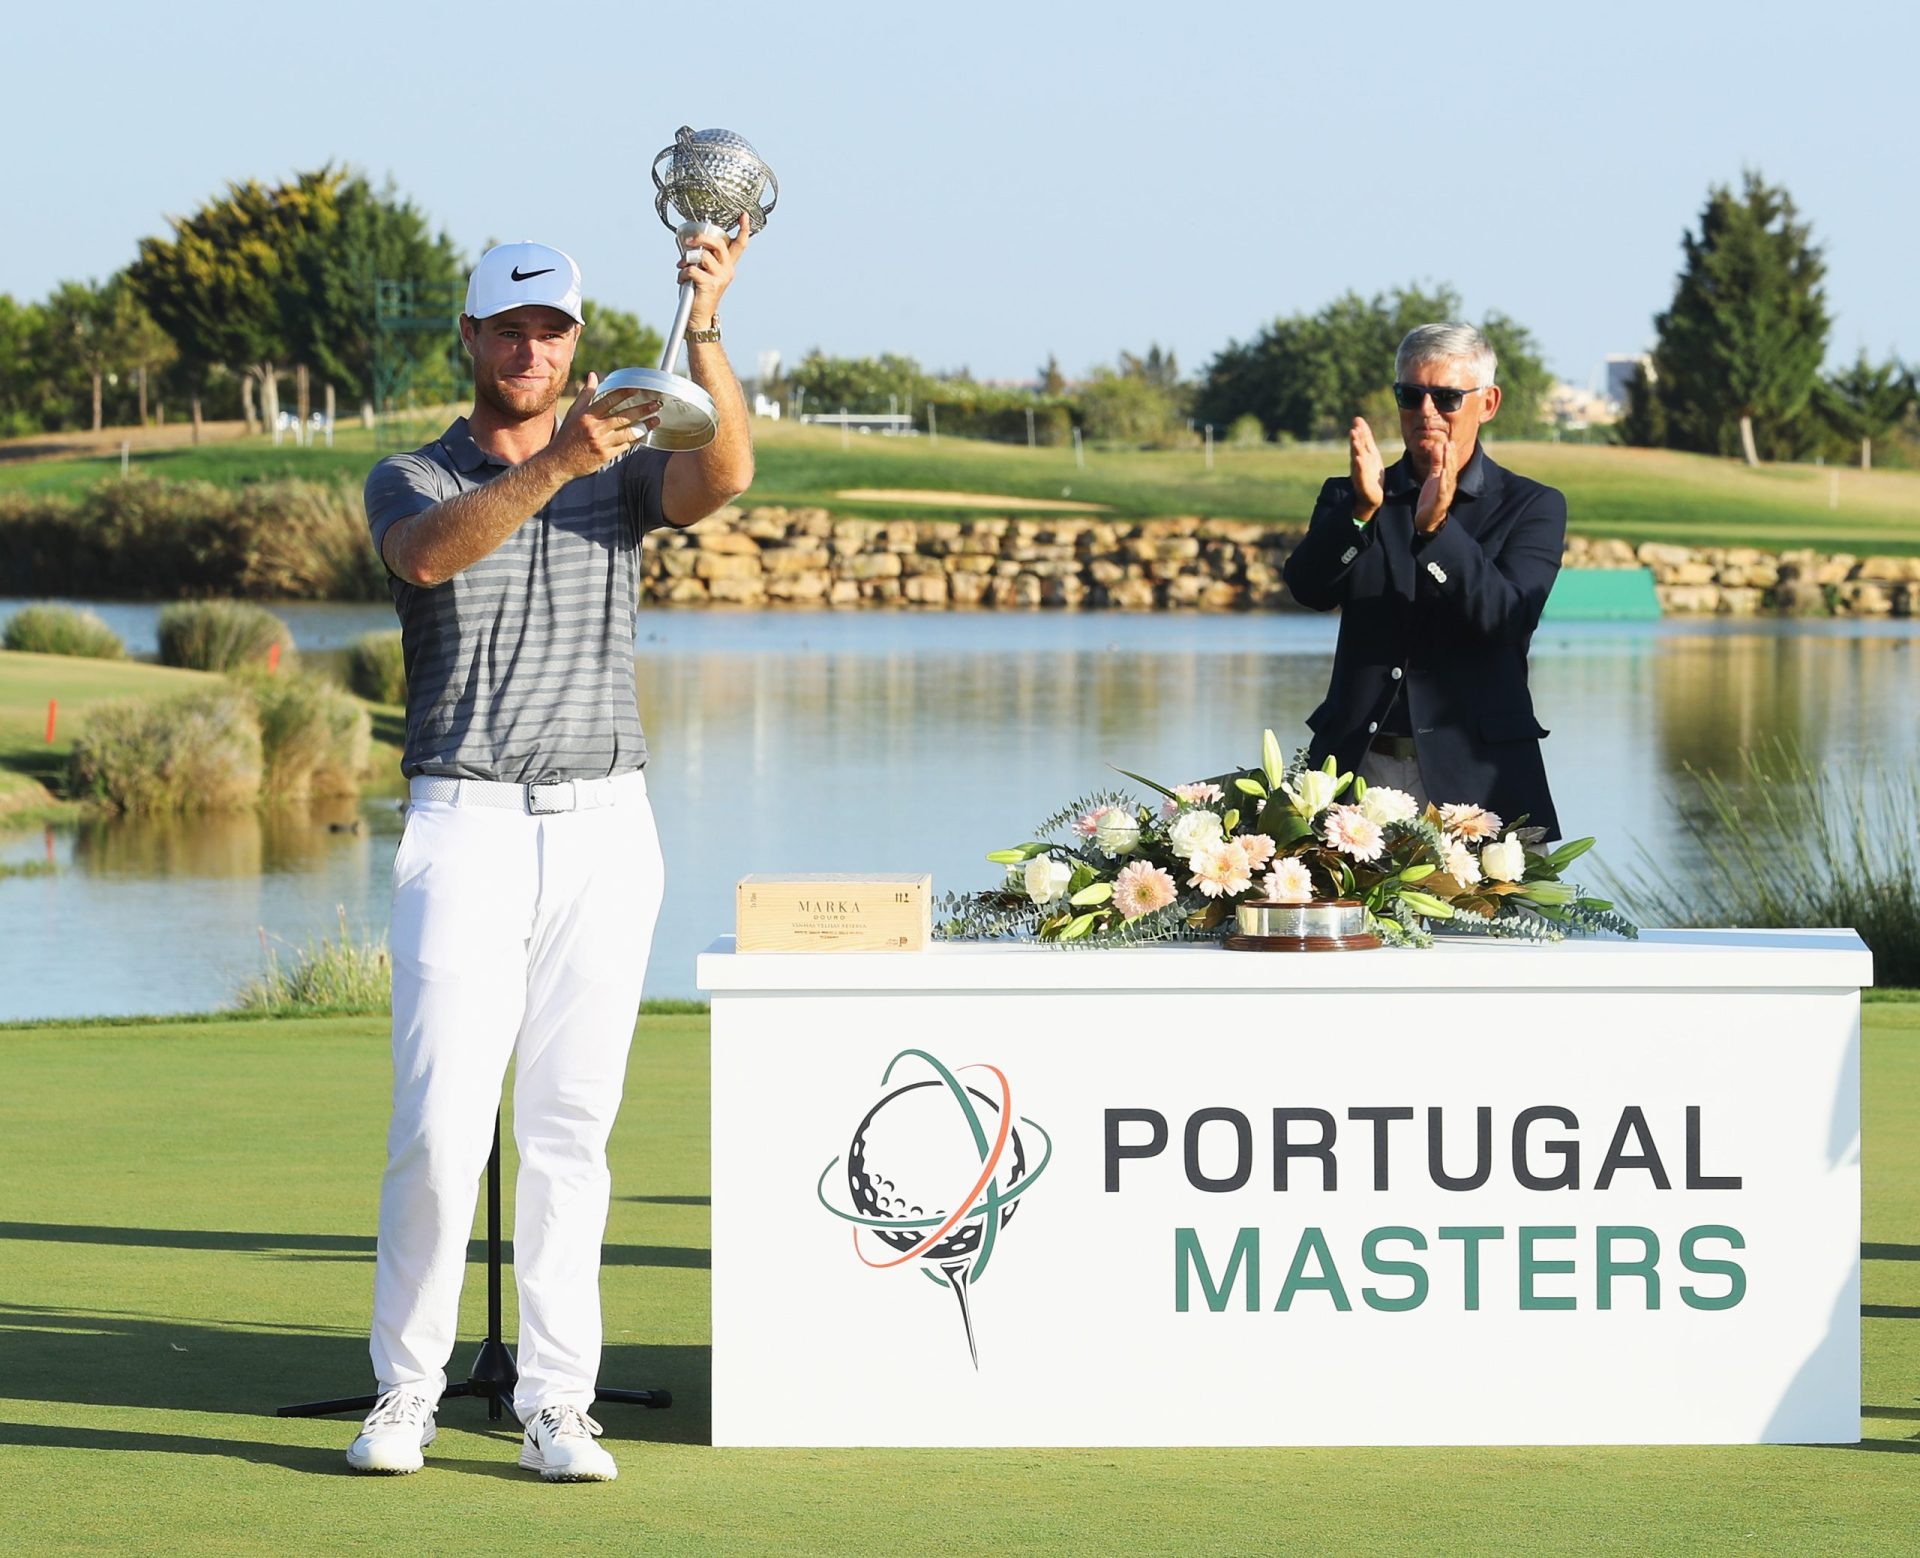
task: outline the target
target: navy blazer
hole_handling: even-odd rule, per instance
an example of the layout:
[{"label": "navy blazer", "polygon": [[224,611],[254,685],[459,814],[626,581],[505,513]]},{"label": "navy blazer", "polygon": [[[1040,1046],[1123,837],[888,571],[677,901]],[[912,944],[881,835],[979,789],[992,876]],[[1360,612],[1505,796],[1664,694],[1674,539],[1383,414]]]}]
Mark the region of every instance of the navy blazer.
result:
[{"label": "navy blazer", "polygon": [[1448,520],[1433,537],[1418,537],[1412,524],[1420,483],[1405,456],[1385,471],[1384,504],[1367,526],[1354,525],[1351,479],[1339,476],[1325,482],[1304,538],[1283,567],[1293,598],[1314,610],[1342,609],[1335,660],[1327,697],[1309,717],[1314,763],[1333,755],[1343,771],[1355,769],[1401,685],[1429,799],[1487,805],[1509,825],[1522,815],[1556,839],[1560,834],[1538,742],[1549,733],[1536,720],[1528,684],[1529,641],[1561,565],[1567,510],[1560,491],[1504,470],[1478,447],[1460,476]]}]

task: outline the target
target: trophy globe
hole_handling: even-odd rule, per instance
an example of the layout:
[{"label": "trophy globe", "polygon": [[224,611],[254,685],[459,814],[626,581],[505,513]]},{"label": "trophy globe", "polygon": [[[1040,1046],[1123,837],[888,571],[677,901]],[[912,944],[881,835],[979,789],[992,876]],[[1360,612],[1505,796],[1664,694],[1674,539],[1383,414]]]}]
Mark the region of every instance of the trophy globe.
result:
[{"label": "trophy globe", "polygon": [[[750,144],[736,133],[721,129],[695,131],[684,125],[653,161],[652,176],[656,188],[655,209],[663,224],[673,230],[683,256],[703,235],[719,235],[744,217],[750,234],[760,233],[778,198],[778,181]],[[681,284],[676,313],[657,368],[625,368],[610,374],[599,384],[594,403],[658,399],[658,424],[643,441],[650,447],[674,451],[702,448],[716,437],[718,418],[713,400],[695,381],[674,372],[695,300],[691,281]]]}]

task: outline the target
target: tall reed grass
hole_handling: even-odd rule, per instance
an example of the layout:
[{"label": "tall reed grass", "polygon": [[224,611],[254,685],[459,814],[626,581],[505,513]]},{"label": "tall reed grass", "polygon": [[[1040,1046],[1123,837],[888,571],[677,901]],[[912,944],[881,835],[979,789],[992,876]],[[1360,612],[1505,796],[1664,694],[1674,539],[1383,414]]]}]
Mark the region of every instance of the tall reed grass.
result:
[{"label": "tall reed grass", "polygon": [[294,647],[291,633],[285,623],[259,606],[239,601],[216,600],[173,604],[163,609],[157,623],[159,658],[163,665],[223,673],[267,667],[272,645],[280,645],[282,664],[290,658]]},{"label": "tall reed grass", "polygon": [[1841,771],[1824,771],[1788,742],[1742,750],[1739,769],[1731,778],[1687,768],[1692,794],[1676,799],[1680,820],[1705,863],[1682,876],[1641,848],[1630,874],[1606,873],[1621,910],[1640,925],[1754,927],[1853,927],[1872,950],[1876,984],[1903,988],[1920,985],[1920,772],[1864,765]]},{"label": "tall reed grass", "polygon": [[271,675],[252,670],[238,679],[253,698],[260,730],[264,768],[263,783],[266,798],[275,802],[321,796],[356,794],[371,759],[371,718],[365,707],[344,689],[313,675],[295,671]]},{"label": "tall reed grass", "polygon": [[386,574],[372,548],[358,493],[346,483],[290,480],[233,484],[174,482],[137,475],[95,483],[77,496],[0,491],[0,594],[146,598],[186,596],[374,600],[386,597]]},{"label": "tall reed grass", "polygon": [[236,1009],[265,1017],[321,1013],[366,1013],[387,1010],[391,997],[391,957],[383,940],[352,935],[343,906],[339,907],[339,937],[313,939],[283,967],[278,952],[261,933],[267,965],[260,975],[242,985],[234,996]]},{"label": "tall reed grass", "polygon": [[101,618],[92,612],[56,604],[40,604],[23,607],[8,620],[0,646],[12,651],[112,660],[126,659],[125,644]]},{"label": "tall reed grass", "polygon": [[226,684],[155,700],[128,700],[101,705],[91,712],[74,745],[70,761],[69,794],[127,812],[171,812],[245,805],[258,798],[264,765],[259,720],[252,697],[240,686]]},{"label": "tall reed grass", "polygon": [[362,697],[372,702],[404,705],[406,698],[406,676],[401,632],[393,631],[363,634],[349,647],[348,664],[349,685]]}]

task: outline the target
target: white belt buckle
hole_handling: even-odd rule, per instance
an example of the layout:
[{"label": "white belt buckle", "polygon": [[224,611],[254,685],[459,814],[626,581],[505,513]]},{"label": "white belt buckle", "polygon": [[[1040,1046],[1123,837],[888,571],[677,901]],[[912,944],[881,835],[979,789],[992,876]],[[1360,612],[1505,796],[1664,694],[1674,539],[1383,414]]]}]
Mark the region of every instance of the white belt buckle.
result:
[{"label": "white belt buckle", "polygon": [[[577,810],[578,800],[574,781],[562,781],[550,784],[530,784],[527,788],[527,809],[531,815],[544,815]],[[559,793],[564,791],[564,800]]]}]

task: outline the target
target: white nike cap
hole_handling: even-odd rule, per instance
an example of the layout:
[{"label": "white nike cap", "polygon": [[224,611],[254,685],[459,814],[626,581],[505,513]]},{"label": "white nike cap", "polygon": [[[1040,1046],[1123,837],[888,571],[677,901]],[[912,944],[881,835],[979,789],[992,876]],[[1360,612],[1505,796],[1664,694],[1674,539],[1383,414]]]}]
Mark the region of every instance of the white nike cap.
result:
[{"label": "white nike cap", "polygon": [[576,321],[583,323],[580,270],[574,260],[560,249],[529,241],[496,245],[483,255],[469,277],[464,313],[478,320],[521,306],[540,305],[560,310]]}]

